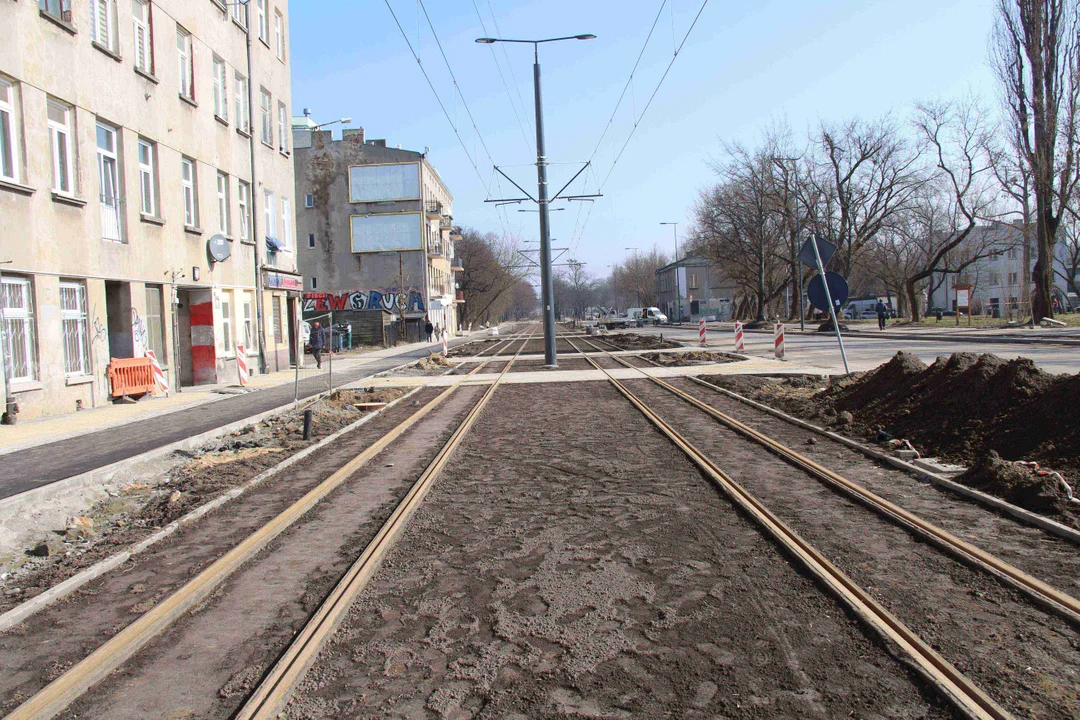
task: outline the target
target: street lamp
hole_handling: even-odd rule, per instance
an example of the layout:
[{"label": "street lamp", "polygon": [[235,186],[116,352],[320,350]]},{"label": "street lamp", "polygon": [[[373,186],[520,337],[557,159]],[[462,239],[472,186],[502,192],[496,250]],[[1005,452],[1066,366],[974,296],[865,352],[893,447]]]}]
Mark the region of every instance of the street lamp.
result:
[{"label": "street lamp", "polygon": [[675,266],[674,268],[676,283],[676,316],[680,325],[682,321],[681,306],[681,294],[679,281],[678,264],[678,249],[677,228],[678,222],[661,222],[660,225],[669,225],[673,227],[674,251],[675,251],[674,262]]},{"label": "street lamp", "polygon": [[352,118],[343,118],[334,120],[324,123],[316,125],[311,129],[314,131],[327,126],[338,123],[347,124],[345,125],[352,123]]},{"label": "street lamp", "polygon": [[493,44],[499,42],[509,43],[530,44],[534,45],[534,92],[538,180],[538,200],[539,212],[542,307],[544,319],[545,367],[557,367],[557,359],[555,337],[555,317],[554,312],[551,249],[551,240],[549,234],[549,205],[547,184],[547,164],[544,141],[541,92],[541,75],[538,53],[538,44],[568,40],[591,40],[597,36],[591,34],[580,35],[534,40],[495,38],[478,38],[476,42],[482,44]]}]

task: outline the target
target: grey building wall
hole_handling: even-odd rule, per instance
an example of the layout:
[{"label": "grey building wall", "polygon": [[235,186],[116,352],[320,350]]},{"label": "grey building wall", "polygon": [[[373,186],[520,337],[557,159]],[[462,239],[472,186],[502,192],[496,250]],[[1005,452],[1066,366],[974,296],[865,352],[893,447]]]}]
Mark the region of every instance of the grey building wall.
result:
[{"label": "grey building wall", "polygon": [[718,320],[730,320],[734,307],[736,291],[733,281],[718,267],[701,257],[691,256],[658,269],[656,275],[658,305],[673,321],[677,320],[678,310],[681,304],[682,321],[696,321],[702,317],[714,316]]}]

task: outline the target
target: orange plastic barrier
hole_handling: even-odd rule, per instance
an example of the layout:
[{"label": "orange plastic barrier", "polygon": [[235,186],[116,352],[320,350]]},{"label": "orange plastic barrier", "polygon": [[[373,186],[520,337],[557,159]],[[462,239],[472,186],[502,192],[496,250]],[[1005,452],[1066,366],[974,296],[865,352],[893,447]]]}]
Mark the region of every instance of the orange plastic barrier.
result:
[{"label": "orange plastic barrier", "polygon": [[118,397],[147,394],[155,388],[155,379],[151,360],[147,357],[142,358],[111,358],[108,368],[108,377],[110,381],[112,397]]}]

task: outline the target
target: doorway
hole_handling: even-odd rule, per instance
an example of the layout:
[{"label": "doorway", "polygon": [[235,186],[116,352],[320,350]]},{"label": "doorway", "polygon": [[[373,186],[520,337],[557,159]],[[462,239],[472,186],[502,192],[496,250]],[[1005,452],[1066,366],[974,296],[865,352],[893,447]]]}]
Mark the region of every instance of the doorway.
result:
[{"label": "doorway", "polygon": [[176,313],[177,336],[177,350],[180,361],[180,381],[182,386],[217,383],[216,355],[214,331],[212,294],[210,290],[187,288],[177,290],[178,305]]},{"label": "doorway", "polygon": [[134,342],[132,332],[132,313],[130,284],[121,282],[105,281],[106,299],[106,309],[110,358],[134,358]]}]

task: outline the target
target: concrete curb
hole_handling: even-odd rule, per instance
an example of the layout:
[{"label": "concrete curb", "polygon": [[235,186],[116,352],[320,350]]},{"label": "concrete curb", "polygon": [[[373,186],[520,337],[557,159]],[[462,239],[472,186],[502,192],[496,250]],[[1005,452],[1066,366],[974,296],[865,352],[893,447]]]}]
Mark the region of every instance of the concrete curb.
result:
[{"label": "concrete curb", "polygon": [[913,464],[782,412],[773,408],[692,376],[686,376],[693,381],[790,423],[819,434],[864,454],[873,459],[886,463],[946,489],[1013,516],[1022,521],[1080,545],[1080,532],[1048,518],[1041,516],[996,497],[968,487],[942,476],[928,471]]},{"label": "concrete curb", "polygon": [[[849,331],[844,337],[868,339],[907,340],[925,342],[964,342],[988,344],[1049,345],[1080,346],[1080,339],[1040,337],[1024,338],[1009,336],[966,336],[959,334],[913,334],[872,331]],[[829,333],[786,331],[797,336],[807,336],[836,337]],[[754,330],[746,330],[745,333],[772,335],[772,331]]]},{"label": "concrete curb", "polygon": [[252,478],[242,485],[232,489],[191,511],[130,548],[107,558],[97,563],[0,615],[0,632],[8,630],[38,611],[56,602],[89,582],[122,565],[132,557],[142,552],[187,525],[245,493],[342,436],[360,427],[384,411],[405,400],[419,391],[422,387],[417,387],[379,409],[338,430],[317,443],[302,450]]}]

